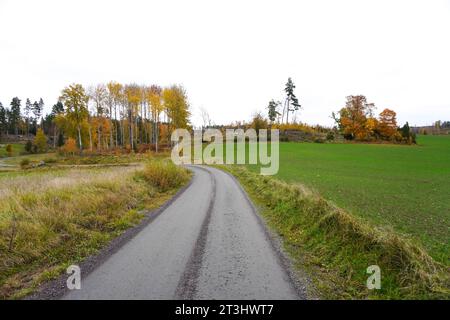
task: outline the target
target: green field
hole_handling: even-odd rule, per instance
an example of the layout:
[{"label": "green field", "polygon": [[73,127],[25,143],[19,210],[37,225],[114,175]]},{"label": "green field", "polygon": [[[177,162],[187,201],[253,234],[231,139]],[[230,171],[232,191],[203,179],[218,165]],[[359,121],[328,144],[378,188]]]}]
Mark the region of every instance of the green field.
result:
[{"label": "green field", "polygon": [[[12,149],[11,157],[12,156],[17,156],[24,152],[25,150],[25,146],[24,144],[16,143],[11,143]],[[0,144],[0,158],[10,156],[6,150],[6,145],[7,147],[8,143],[4,143]]]},{"label": "green field", "polygon": [[[359,144],[280,143],[280,168],[277,178],[290,182],[299,182],[316,190],[324,197],[334,202],[339,206],[375,225],[390,228],[422,244],[434,259],[448,265],[450,252],[450,136],[419,136],[418,146]],[[251,166],[251,170],[256,170],[256,166]]]}]

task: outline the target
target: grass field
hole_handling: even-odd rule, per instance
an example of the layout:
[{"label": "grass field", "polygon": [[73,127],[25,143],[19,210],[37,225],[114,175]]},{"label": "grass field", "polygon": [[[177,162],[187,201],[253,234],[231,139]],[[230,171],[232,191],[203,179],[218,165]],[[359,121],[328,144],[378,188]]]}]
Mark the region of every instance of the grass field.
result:
[{"label": "grass field", "polygon": [[0,299],[21,297],[29,293],[42,282],[51,279],[63,272],[67,266],[94,253],[117,235],[138,222],[144,215],[142,211],[158,207],[172,196],[177,189],[190,178],[186,170],[175,166],[153,160],[144,165],[105,167],[100,166],[79,168],[73,167],[56,168],[46,167],[0,173]]},{"label": "grass field", "polygon": [[[434,259],[448,265],[450,254],[450,136],[419,136],[418,146],[358,144],[280,143],[280,170],[276,177],[288,182],[299,182],[318,191],[323,197],[332,201],[341,207],[375,225],[390,228],[422,244]],[[251,170],[256,171],[256,166],[249,166]]]},{"label": "grass field", "polygon": [[[25,151],[25,144],[13,143],[11,145],[12,147],[12,151],[11,156],[17,156],[21,154],[21,153]],[[6,151],[6,147],[8,144],[9,143],[5,143],[0,145],[0,158],[9,156],[8,152]]]}]

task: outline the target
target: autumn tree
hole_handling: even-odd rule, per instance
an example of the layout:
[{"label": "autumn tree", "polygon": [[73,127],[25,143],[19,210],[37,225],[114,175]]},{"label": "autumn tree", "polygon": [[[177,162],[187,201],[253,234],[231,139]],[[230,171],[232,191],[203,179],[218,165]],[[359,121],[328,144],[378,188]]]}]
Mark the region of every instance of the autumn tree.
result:
[{"label": "autumn tree", "polygon": [[378,127],[378,131],[383,138],[388,140],[392,140],[396,135],[398,131],[397,130],[396,112],[390,109],[384,109],[379,115]]},{"label": "autumn tree", "polygon": [[133,122],[141,100],[141,91],[139,86],[135,84],[125,85],[124,91],[127,105],[127,110],[129,126],[129,130],[130,146],[133,151],[135,146],[134,141],[134,132],[133,128],[134,124]]},{"label": "autumn tree", "polygon": [[[118,108],[120,108],[121,103],[123,100],[123,86],[119,83],[112,81],[107,84],[108,94],[108,103],[110,110],[110,118],[112,118],[112,109],[114,109],[114,118],[117,122],[118,116]],[[114,126],[115,138],[115,145],[117,146],[119,142],[118,140],[119,132],[119,128],[122,136],[123,132],[121,128],[122,128],[122,123],[120,120],[119,123],[120,128],[115,127]],[[112,130],[111,132],[111,138],[112,136]],[[119,114],[120,116],[120,109]]]},{"label": "autumn tree", "polygon": [[77,151],[76,142],[73,138],[68,138],[65,143],[62,149],[65,153],[72,154],[72,155]]},{"label": "autumn tree", "polygon": [[37,152],[43,152],[47,151],[47,137],[46,137],[42,128],[38,128],[34,141],[34,145],[36,146]]},{"label": "autumn tree", "polygon": [[373,117],[374,103],[368,103],[366,97],[362,95],[356,96],[348,96],[347,99],[346,106],[339,111],[339,115],[332,114],[338,124],[340,129],[348,139],[353,139],[364,140],[370,137],[376,125],[376,121]]},{"label": "autumn tree", "polygon": [[112,81],[107,84],[107,103],[109,108],[110,126],[111,127],[110,134],[110,142],[111,148],[113,145],[113,130],[115,137],[115,145],[118,146],[118,130],[117,126],[113,125],[113,112],[114,114],[114,120],[117,121],[117,109],[121,99],[122,84]]},{"label": "autumn tree", "polygon": [[95,122],[97,130],[97,149],[101,149],[101,144],[102,132],[104,128],[104,123],[103,118],[106,108],[107,98],[107,91],[106,86],[100,84],[91,89],[90,87],[89,94],[90,98],[93,102],[95,107],[96,117]]},{"label": "autumn tree", "polygon": [[158,151],[159,129],[159,123],[160,115],[163,110],[162,97],[162,88],[156,85],[152,85],[148,90],[147,97],[150,110],[152,118],[153,127],[152,134],[152,140],[155,144],[156,153]]},{"label": "autumn tree", "polygon": [[82,143],[81,128],[83,121],[87,120],[88,114],[87,101],[87,96],[84,89],[82,85],[78,84],[73,84],[64,89],[60,98],[60,100],[66,108],[67,119],[72,122],[75,126],[77,130],[79,143],[80,152],[82,151],[83,147]]},{"label": "autumn tree", "polygon": [[164,108],[166,112],[169,119],[169,123],[170,127],[169,130],[171,133],[172,129],[188,128],[190,115],[189,106],[186,93],[182,86],[173,85],[173,86],[164,89],[162,94],[164,103]]},{"label": "autumn tree", "polygon": [[264,117],[261,112],[258,112],[253,115],[251,124],[250,125],[251,128],[255,129],[256,132],[259,138],[259,130],[268,128],[268,124],[266,119]]}]

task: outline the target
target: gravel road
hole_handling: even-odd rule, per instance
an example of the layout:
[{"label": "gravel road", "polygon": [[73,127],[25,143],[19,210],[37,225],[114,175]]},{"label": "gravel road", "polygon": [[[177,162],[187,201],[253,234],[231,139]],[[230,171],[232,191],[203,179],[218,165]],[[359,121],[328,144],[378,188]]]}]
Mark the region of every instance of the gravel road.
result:
[{"label": "gravel road", "polygon": [[304,289],[293,278],[283,255],[267,231],[241,187],[231,175],[212,167],[191,166],[194,176],[191,185],[156,218],[124,245],[84,278],[81,282],[81,290],[73,290],[64,295],[62,299],[300,299],[305,298]]}]

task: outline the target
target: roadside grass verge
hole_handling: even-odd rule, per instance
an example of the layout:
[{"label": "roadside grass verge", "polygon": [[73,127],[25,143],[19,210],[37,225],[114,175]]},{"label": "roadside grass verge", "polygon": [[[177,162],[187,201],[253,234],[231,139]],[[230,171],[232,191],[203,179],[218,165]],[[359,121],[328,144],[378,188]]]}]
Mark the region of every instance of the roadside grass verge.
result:
[{"label": "roadside grass verge", "polygon": [[[170,198],[180,186],[187,182],[190,176],[183,167],[170,168],[171,172],[180,175],[178,183],[161,189],[150,179],[143,179],[142,174],[146,169],[131,167],[115,167],[111,168],[65,169],[47,168],[0,174],[0,299],[20,298],[30,293],[43,282],[54,278],[63,272],[68,265],[79,262],[90,255],[94,254],[111,240],[128,228],[138,223],[144,215],[144,210],[157,208]],[[147,166],[152,167],[152,161]]]},{"label": "roadside grass verge", "polygon": [[[432,258],[418,243],[397,234],[394,231],[375,226],[339,208],[305,186],[298,184],[289,184],[271,177],[261,176],[241,166],[218,166],[234,174],[261,210],[262,214],[268,223],[282,238],[286,249],[292,257],[297,267],[304,269],[308,272],[321,296],[325,298],[348,299],[448,299],[450,294],[449,269]],[[369,265],[378,265],[381,269],[381,290],[368,290],[365,284],[369,275],[365,271]]]},{"label": "roadside grass verge", "polygon": [[[397,234],[405,234],[416,239],[434,259],[450,267],[450,199],[449,195],[450,185],[450,136],[424,136],[420,135],[416,146],[399,145],[342,143],[280,143],[280,168],[275,178],[291,183],[300,183],[316,191],[326,199],[332,201],[350,213],[378,226],[392,228]],[[260,172],[258,165],[248,165],[249,170]]]}]

